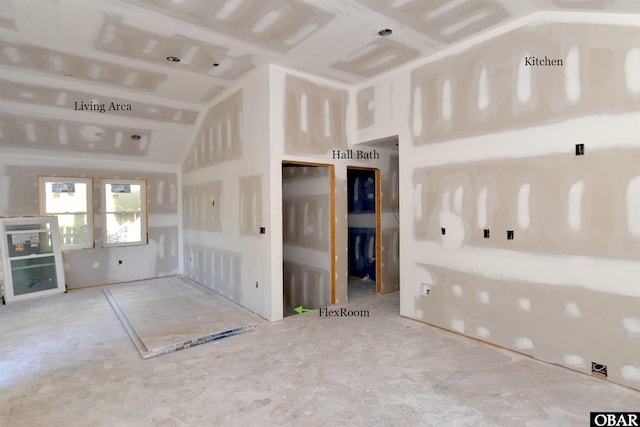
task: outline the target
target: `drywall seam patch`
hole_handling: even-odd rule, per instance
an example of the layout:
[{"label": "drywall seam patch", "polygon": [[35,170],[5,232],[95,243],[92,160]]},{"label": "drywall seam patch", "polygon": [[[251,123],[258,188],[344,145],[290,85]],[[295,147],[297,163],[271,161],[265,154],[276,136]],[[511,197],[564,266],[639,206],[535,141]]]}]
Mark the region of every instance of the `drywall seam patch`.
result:
[{"label": "drywall seam patch", "polygon": [[531,304],[530,299],[529,299],[525,297],[519,297],[517,300],[517,304],[519,309],[527,312],[531,311]]},{"label": "drywall seam patch", "polygon": [[628,90],[635,94],[640,93],[640,48],[633,48],[628,51],[625,58],[624,68],[626,84]]},{"label": "drywall seam patch", "polygon": [[523,105],[527,103],[531,97],[532,91],[531,80],[531,68],[525,64],[526,58],[531,55],[527,52],[523,56],[520,60],[517,70],[517,80],[516,93],[518,101]]},{"label": "drywall seam patch", "polygon": [[582,317],[582,314],[579,308],[579,307],[575,301],[570,301],[565,304],[565,311],[567,315],[568,318],[578,318]]},{"label": "drywall seam patch", "polygon": [[566,354],[563,356],[564,362],[565,364],[572,367],[582,368],[586,367],[586,364],[584,358],[578,355],[572,354]]},{"label": "drywall seam patch", "polygon": [[489,91],[488,73],[486,67],[483,67],[479,75],[478,80],[478,95],[477,106],[479,110],[484,111],[489,105],[490,100]]},{"label": "drywall seam patch", "polygon": [[629,318],[624,318],[622,323],[627,332],[630,337],[639,337],[640,335],[640,318],[628,317]]},{"label": "drywall seam patch", "polygon": [[626,366],[621,367],[621,373],[624,378],[629,381],[636,381],[640,382],[640,367],[633,366],[629,365],[624,365]]},{"label": "drywall seam patch", "polygon": [[580,231],[582,224],[582,200],[584,188],[584,181],[578,181],[571,186],[568,195],[568,224],[572,231]]},{"label": "drywall seam patch", "polygon": [[417,137],[421,136],[423,127],[422,116],[423,118],[422,103],[422,89],[421,85],[417,85],[414,91],[413,98],[413,105],[412,126],[413,136]]},{"label": "drywall seam patch", "polygon": [[[458,164],[476,161],[525,158],[551,154],[565,154],[569,152],[566,145],[557,143],[558,141],[579,139],[589,145],[590,151],[635,148],[640,148],[637,123],[640,119],[640,112],[630,112],[614,115],[592,115],[568,120],[553,124],[548,124],[522,129],[514,129],[486,135],[478,135],[460,138],[444,143],[425,144],[412,149],[408,156],[420,156],[422,167],[427,167]],[[513,140],[525,140],[537,141],[535,144],[514,144]],[[617,131],[613,140],[610,131],[614,127]],[[548,135],[555,135],[551,139]]]},{"label": "drywall seam patch", "polygon": [[479,326],[476,328],[476,332],[479,337],[484,338],[489,338],[490,336],[490,330],[487,328],[483,326]]},{"label": "drywall seam patch", "polygon": [[451,79],[447,79],[443,84],[442,88],[441,103],[441,116],[445,121],[451,119],[452,115],[452,96]]},{"label": "drywall seam patch", "polygon": [[640,238],[640,175],[631,179],[627,185],[626,194],[626,201],[627,223],[629,231],[633,235]]},{"label": "drywall seam patch", "polygon": [[[425,259],[429,259],[429,264],[478,275],[498,279],[528,281],[550,285],[576,286],[608,293],[640,298],[640,289],[637,285],[640,272],[640,262],[633,260],[624,260],[592,257],[588,256],[556,256],[509,250],[469,246],[460,247],[456,252],[456,256],[452,257],[450,251],[443,251],[440,242],[419,241],[413,244],[409,256],[411,261],[419,264]],[[495,259],[501,259],[502,263],[495,263]]]},{"label": "drywall seam patch", "polygon": [[477,221],[478,227],[482,229],[487,228],[488,220],[488,191],[486,186],[481,189],[481,190],[478,196]]},{"label": "drywall seam patch", "polygon": [[521,229],[525,230],[529,228],[530,224],[530,211],[529,207],[530,191],[530,183],[525,183],[520,187],[518,195],[518,224]]},{"label": "drywall seam patch", "polygon": [[581,96],[580,65],[580,52],[578,46],[572,46],[567,53],[565,61],[565,90],[567,99],[571,104],[575,104],[580,100]]}]

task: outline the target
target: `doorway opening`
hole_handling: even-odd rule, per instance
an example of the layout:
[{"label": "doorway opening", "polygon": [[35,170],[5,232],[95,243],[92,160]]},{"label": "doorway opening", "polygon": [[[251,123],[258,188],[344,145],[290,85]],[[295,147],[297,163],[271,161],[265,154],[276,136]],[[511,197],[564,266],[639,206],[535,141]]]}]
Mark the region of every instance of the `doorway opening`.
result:
[{"label": "doorway opening", "polygon": [[348,296],[350,303],[359,296],[389,294],[400,290],[400,233],[399,210],[400,203],[399,178],[399,140],[397,134],[358,145],[377,150],[380,156],[376,163],[364,166],[347,166],[347,182],[349,242],[349,269]]},{"label": "doorway opening", "polygon": [[347,167],[347,173],[348,241],[349,299],[375,293],[381,293],[381,239],[380,216],[380,170],[376,168],[354,167]]},{"label": "doorway opening", "polygon": [[294,162],[285,161],[282,165],[283,261],[283,317],[298,313],[295,308],[314,309],[328,306],[335,302],[335,234],[333,217],[335,217],[335,175],[334,166],[329,164]]}]

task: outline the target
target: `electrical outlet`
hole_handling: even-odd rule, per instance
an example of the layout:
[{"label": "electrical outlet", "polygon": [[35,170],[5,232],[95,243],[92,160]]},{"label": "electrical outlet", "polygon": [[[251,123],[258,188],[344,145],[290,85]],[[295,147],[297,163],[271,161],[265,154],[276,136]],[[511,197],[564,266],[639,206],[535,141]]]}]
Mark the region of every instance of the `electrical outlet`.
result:
[{"label": "electrical outlet", "polygon": [[255,285],[257,289],[259,286],[259,284],[257,280]]},{"label": "electrical outlet", "polygon": [[431,284],[425,283],[424,282],[420,284],[421,288],[421,294],[424,295],[430,295],[431,289]]},{"label": "electrical outlet", "polygon": [[513,240],[514,238],[514,231],[512,230],[507,230],[507,239],[509,240]]},{"label": "electrical outlet", "polygon": [[118,260],[118,265],[122,265],[123,264],[123,260]]},{"label": "electrical outlet", "polygon": [[446,229],[443,227],[441,227],[441,234],[444,235],[446,234]]},{"label": "electrical outlet", "polygon": [[484,237],[485,239],[489,239],[490,237],[490,230],[488,229],[484,229]]},{"label": "electrical outlet", "polygon": [[601,364],[596,362],[592,362],[591,366],[591,370],[592,374],[594,374],[605,377],[605,378],[608,376],[607,371],[607,365]]},{"label": "electrical outlet", "polygon": [[576,144],[575,149],[575,155],[578,156],[584,155],[584,144]]}]

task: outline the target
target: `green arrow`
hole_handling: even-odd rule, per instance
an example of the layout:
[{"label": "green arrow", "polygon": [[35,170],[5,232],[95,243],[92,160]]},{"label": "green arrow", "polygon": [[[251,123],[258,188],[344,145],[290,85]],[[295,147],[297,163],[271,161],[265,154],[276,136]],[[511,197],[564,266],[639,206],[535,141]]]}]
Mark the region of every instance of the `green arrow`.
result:
[{"label": "green arrow", "polygon": [[301,306],[295,308],[295,311],[300,314],[303,312],[315,312],[318,310],[314,309],[305,309]]}]

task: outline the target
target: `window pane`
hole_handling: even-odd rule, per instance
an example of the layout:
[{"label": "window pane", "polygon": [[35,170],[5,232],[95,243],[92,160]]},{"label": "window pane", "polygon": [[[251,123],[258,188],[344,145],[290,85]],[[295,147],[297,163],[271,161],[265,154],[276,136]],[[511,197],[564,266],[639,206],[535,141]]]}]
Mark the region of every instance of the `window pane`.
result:
[{"label": "window pane", "polygon": [[60,230],[61,244],[61,249],[88,248],[93,247],[93,222],[92,209],[93,204],[92,193],[93,186],[91,178],[40,176],[39,180],[41,201],[40,206],[40,215],[57,215]]},{"label": "window pane", "polygon": [[73,246],[80,245],[84,246],[89,243],[90,239],[88,228],[87,214],[59,214],[58,216],[59,230],[60,238],[63,246]]},{"label": "window pane", "polygon": [[53,214],[75,212],[87,212],[87,186],[85,183],[69,182],[46,182],[46,214]]},{"label": "window pane", "polygon": [[24,233],[12,233],[6,235],[7,239],[8,252],[10,257],[25,256],[29,255],[51,253],[53,252],[50,231],[46,230],[47,231],[34,232],[29,230]]},{"label": "window pane", "polygon": [[120,211],[129,212],[141,212],[141,185],[135,184],[106,184],[106,212],[116,212]]},{"label": "window pane", "polygon": [[107,213],[106,216],[107,243],[111,244],[116,243],[125,243],[138,242],[142,240],[142,228],[141,215],[137,213]]},{"label": "window pane", "polygon": [[30,259],[11,260],[11,266],[14,294],[15,296],[57,288],[57,277],[54,256]]}]

